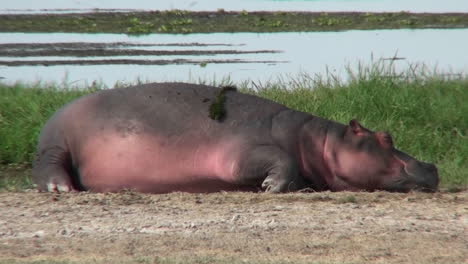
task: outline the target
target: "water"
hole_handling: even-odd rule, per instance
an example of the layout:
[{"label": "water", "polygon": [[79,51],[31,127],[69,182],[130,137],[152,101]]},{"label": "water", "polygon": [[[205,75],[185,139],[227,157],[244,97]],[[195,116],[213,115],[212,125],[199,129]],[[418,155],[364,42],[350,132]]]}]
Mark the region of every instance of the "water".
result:
[{"label": "water", "polygon": [[[155,34],[138,37],[134,37],[123,34],[21,33],[0,33],[0,51],[6,51],[4,45],[10,43],[71,43],[75,42],[98,43],[126,42],[128,46],[117,48],[123,50],[178,51],[189,50],[212,51],[214,54],[196,55],[133,55],[101,57],[78,57],[74,55],[46,57],[27,57],[9,56],[0,57],[0,75],[2,82],[11,83],[18,81],[29,82],[40,81],[83,85],[98,81],[112,87],[116,82],[134,82],[139,79],[145,81],[174,81],[221,80],[227,77],[236,82],[250,80],[256,82],[273,81],[280,77],[287,78],[304,72],[310,75],[324,74],[327,70],[342,78],[346,78],[345,66],[350,65],[355,69],[358,62],[369,64],[372,59],[398,57],[403,59],[394,61],[395,66],[402,70],[414,63],[424,64],[431,69],[437,68],[441,72],[468,74],[468,54],[465,49],[468,45],[468,29],[438,30],[426,30],[395,30],[289,33],[234,33],[193,34],[183,35]],[[26,61],[51,60],[69,62],[76,59],[83,60],[122,59],[135,60],[129,64],[116,64],[109,62],[100,65],[12,66],[5,66],[7,61]],[[266,53],[228,54],[219,54],[219,50],[229,50],[249,52],[262,50]],[[167,61],[165,65],[148,65],[137,62],[146,60],[153,61]],[[221,62],[204,64],[208,60],[216,60]],[[137,44],[151,44],[154,46],[131,46]]]},{"label": "water", "polygon": [[108,11],[108,9],[126,11],[131,10],[161,10],[178,9],[198,11],[205,10],[210,10],[215,11],[219,9],[232,10],[238,11],[243,10],[251,11],[256,10],[277,11],[275,10],[290,11],[352,11],[375,12],[397,12],[401,11],[420,12],[468,12],[468,0],[351,0],[239,0],[235,1],[231,0],[169,0],[162,1],[146,0],[79,0],[69,1],[47,0],[27,0],[11,1],[3,0],[0,9],[0,13],[33,13],[56,12],[82,12],[97,11],[94,9],[105,9],[102,11]]}]

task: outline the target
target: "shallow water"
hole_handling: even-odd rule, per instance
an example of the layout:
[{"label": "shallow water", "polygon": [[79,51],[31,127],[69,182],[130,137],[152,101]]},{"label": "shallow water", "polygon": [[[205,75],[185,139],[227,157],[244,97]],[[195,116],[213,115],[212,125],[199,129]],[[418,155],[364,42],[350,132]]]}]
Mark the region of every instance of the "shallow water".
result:
[{"label": "shallow water", "polygon": [[131,1],[123,0],[84,0],[68,1],[46,0],[23,0],[21,1],[3,1],[0,9],[0,13],[33,13],[56,12],[83,12],[96,11],[92,9],[117,10],[115,9],[161,10],[178,9],[198,11],[203,10],[216,10],[220,9],[231,10],[248,10],[246,11],[258,10],[277,11],[275,10],[290,11],[352,11],[375,12],[397,12],[401,11],[420,12],[468,12],[468,1],[464,0],[355,0],[239,0],[235,1],[231,0],[169,0],[165,1],[143,0],[135,0]]},{"label": "shallow water", "polygon": [[[154,34],[138,37],[134,37],[123,34],[21,33],[0,33],[0,52],[8,52],[5,45],[10,43],[49,43],[49,49],[59,49],[56,43],[68,43],[79,42],[109,44],[117,42],[128,43],[117,49],[136,51],[142,50],[159,51],[209,51],[213,54],[195,55],[138,55],[78,57],[74,55],[31,57],[6,56],[0,57],[0,80],[5,83],[41,81],[83,85],[98,81],[112,87],[116,82],[155,81],[174,81],[221,80],[227,77],[236,82],[245,81],[265,82],[305,73],[312,76],[316,74],[325,74],[327,70],[341,78],[346,78],[345,66],[349,65],[355,70],[358,63],[369,64],[380,59],[399,58],[393,62],[397,69],[402,70],[415,63],[424,64],[430,69],[437,69],[441,72],[468,74],[468,54],[465,49],[468,45],[468,29],[432,30],[395,30],[289,33],[236,33],[192,34],[182,35]],[[52,66],[36,65],[6,66],[6,62],[37,61],[41,60],[61,61],[69,64]],[[86,64],[93,64],[92,60],[112,60],[99,65],[74,65],[71,60],[87,60]],[[253,53],[242,53],[220,54],[222,50],[227,50]],[[115,59],[126,59],[128,64],[116,64]],[[165,61],[164,65],[156,65],[151,61]],[[255,53],[260,50],[267,51],[263,53]]]}]

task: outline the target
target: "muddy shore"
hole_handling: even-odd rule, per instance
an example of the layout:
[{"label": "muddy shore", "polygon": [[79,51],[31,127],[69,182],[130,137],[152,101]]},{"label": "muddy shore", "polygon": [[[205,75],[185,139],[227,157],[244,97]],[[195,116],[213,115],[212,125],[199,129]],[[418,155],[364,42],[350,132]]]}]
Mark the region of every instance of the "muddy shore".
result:
[{"label": "muddy shore", "polygon": [[0,15],[0,32],[66,32],[89,33],[115,33],[138,34],[161,33],[202,33],[225,32],[295,32],[355,30],[416,28],[468,28],[468,13],[411,13],[405,12],[389,13],[333,12],[329,13],[323,12],[226,12],[222,10],[215,12],[192,12],[180,10],[172,10],[170,11],[138,12],[110,12],[88,13],[54,14],[9,14]]},{"label": "muddy shore", "polygon": [[[162,46],[163,44],[151,44],[128,43],[124,42],[118,43],[97,43],[74,42],[70,43],[14,43],[0,44],[0,56],[13,59],[0,61],[0,65],[9,66],[44,66],[67,65],[114,65],[125,64],[148,65],[159,65],[182,64],[202,65],[224,63],[267,63],[271,64],[284,62],[285,61],[265,60],[222,59],[148,59],[143,56],[203,56],[226,55],[254,54],[267,53],[272,54],[282,52],[279,50],[244,50],[226,49],[222,50],[216,49],[211,50],[203,49],[196,49],[200,47],[212,46],[216,47],[223,46],[234,48],[234,45],[230,44],[177,43],[165,44],[164,47],[179,47],[181,46],[193,48],[189,50],[147,50],[141,48]],[[42,60],[16,60],[21,57],[42,57]],[[46,59],[53,56],[66,57],[73,57],[82,59]],[[115,56],[127,56],[128,58],[117,57]]]}]

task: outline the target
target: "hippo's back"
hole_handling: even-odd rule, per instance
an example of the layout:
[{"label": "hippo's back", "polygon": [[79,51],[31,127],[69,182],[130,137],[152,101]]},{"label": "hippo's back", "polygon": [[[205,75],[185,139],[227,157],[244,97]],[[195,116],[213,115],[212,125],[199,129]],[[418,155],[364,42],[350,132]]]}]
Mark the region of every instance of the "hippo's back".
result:
[{"label": "hippo's back", "polygon": [[[155,130],[159,133],[180,133],[187,130],[210,127],[227,128],[231,129],[236,127],[261,123],[267,120],[280,111],[285,110],[285,106],[276,103],[259,97],[229,90],[224,92],[225,98],[224,102],[216,102],[222,89],[210,86],[181,83],[151,83],[133,87],[105,90],[79,99],[70,105],[71,108],[81,108],[80,112],[93,112],[88,117],[94,119],[86,121],[102,125],[111,123],[118,129],[131,129],[125,123],[137,123],[145,125],[145,130]],[[217,103],[226,110],[222,120],[213,120],[210,116],[210,106]]]}]

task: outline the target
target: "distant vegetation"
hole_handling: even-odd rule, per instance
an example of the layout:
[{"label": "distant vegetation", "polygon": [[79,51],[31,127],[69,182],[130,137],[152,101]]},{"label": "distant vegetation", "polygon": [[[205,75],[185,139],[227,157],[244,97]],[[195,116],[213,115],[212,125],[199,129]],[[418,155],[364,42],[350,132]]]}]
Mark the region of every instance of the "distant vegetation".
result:
[{"label": "distant vegetation", "polygon": [[[468,187],[468,92],[468,78],[464,76],[447,77],[447,76],[422,72],[409,72],[402,74],[395,73],[391,67],[376,64],[370,67],[361,67],[357,73],[349,72],[350,78],[346,83],[331,76],[326,77],[303,75],[293,78],[264,83],[225,83],[217,85],[235,85],[243,92],[254,93],[281,103],[295,109],[345,123],[356,117],[364,125],[373,130],[384,130],[392,133],[397,147],[421,160],[432,162],[438,166],[442,181],[442,186],[453,190]],[[79,89],[68,87],[63,89],[42,84],[27,84],[5,85],[0,84],[0,188],[15,188],[19,186],[28,186],[29,182],[26,176],[22,181],[8,177],[18,171],[27,171],[33,158],[38,135],[43,124],[59,107],[75,98],[103,88],[94,86]]]},{"label": "distant vegetation", "polygon": [[358,29],[389,29],[412,28],[468,28],[468,13],[448,13],[444,14],[416,13],[399,12],[395,13],[373,13],[339,12],[330,13],[322,12],[227,12],[221,9],[216,12],[192,12],[180,10],[145,12],[115,13],[54,14],[16,15],[0,15],[0,32],[67,32],[90,33],[115,33],[138,34],[161,33],[201,33],[224,32],[295,32],[318,31],[336,31]]}]

